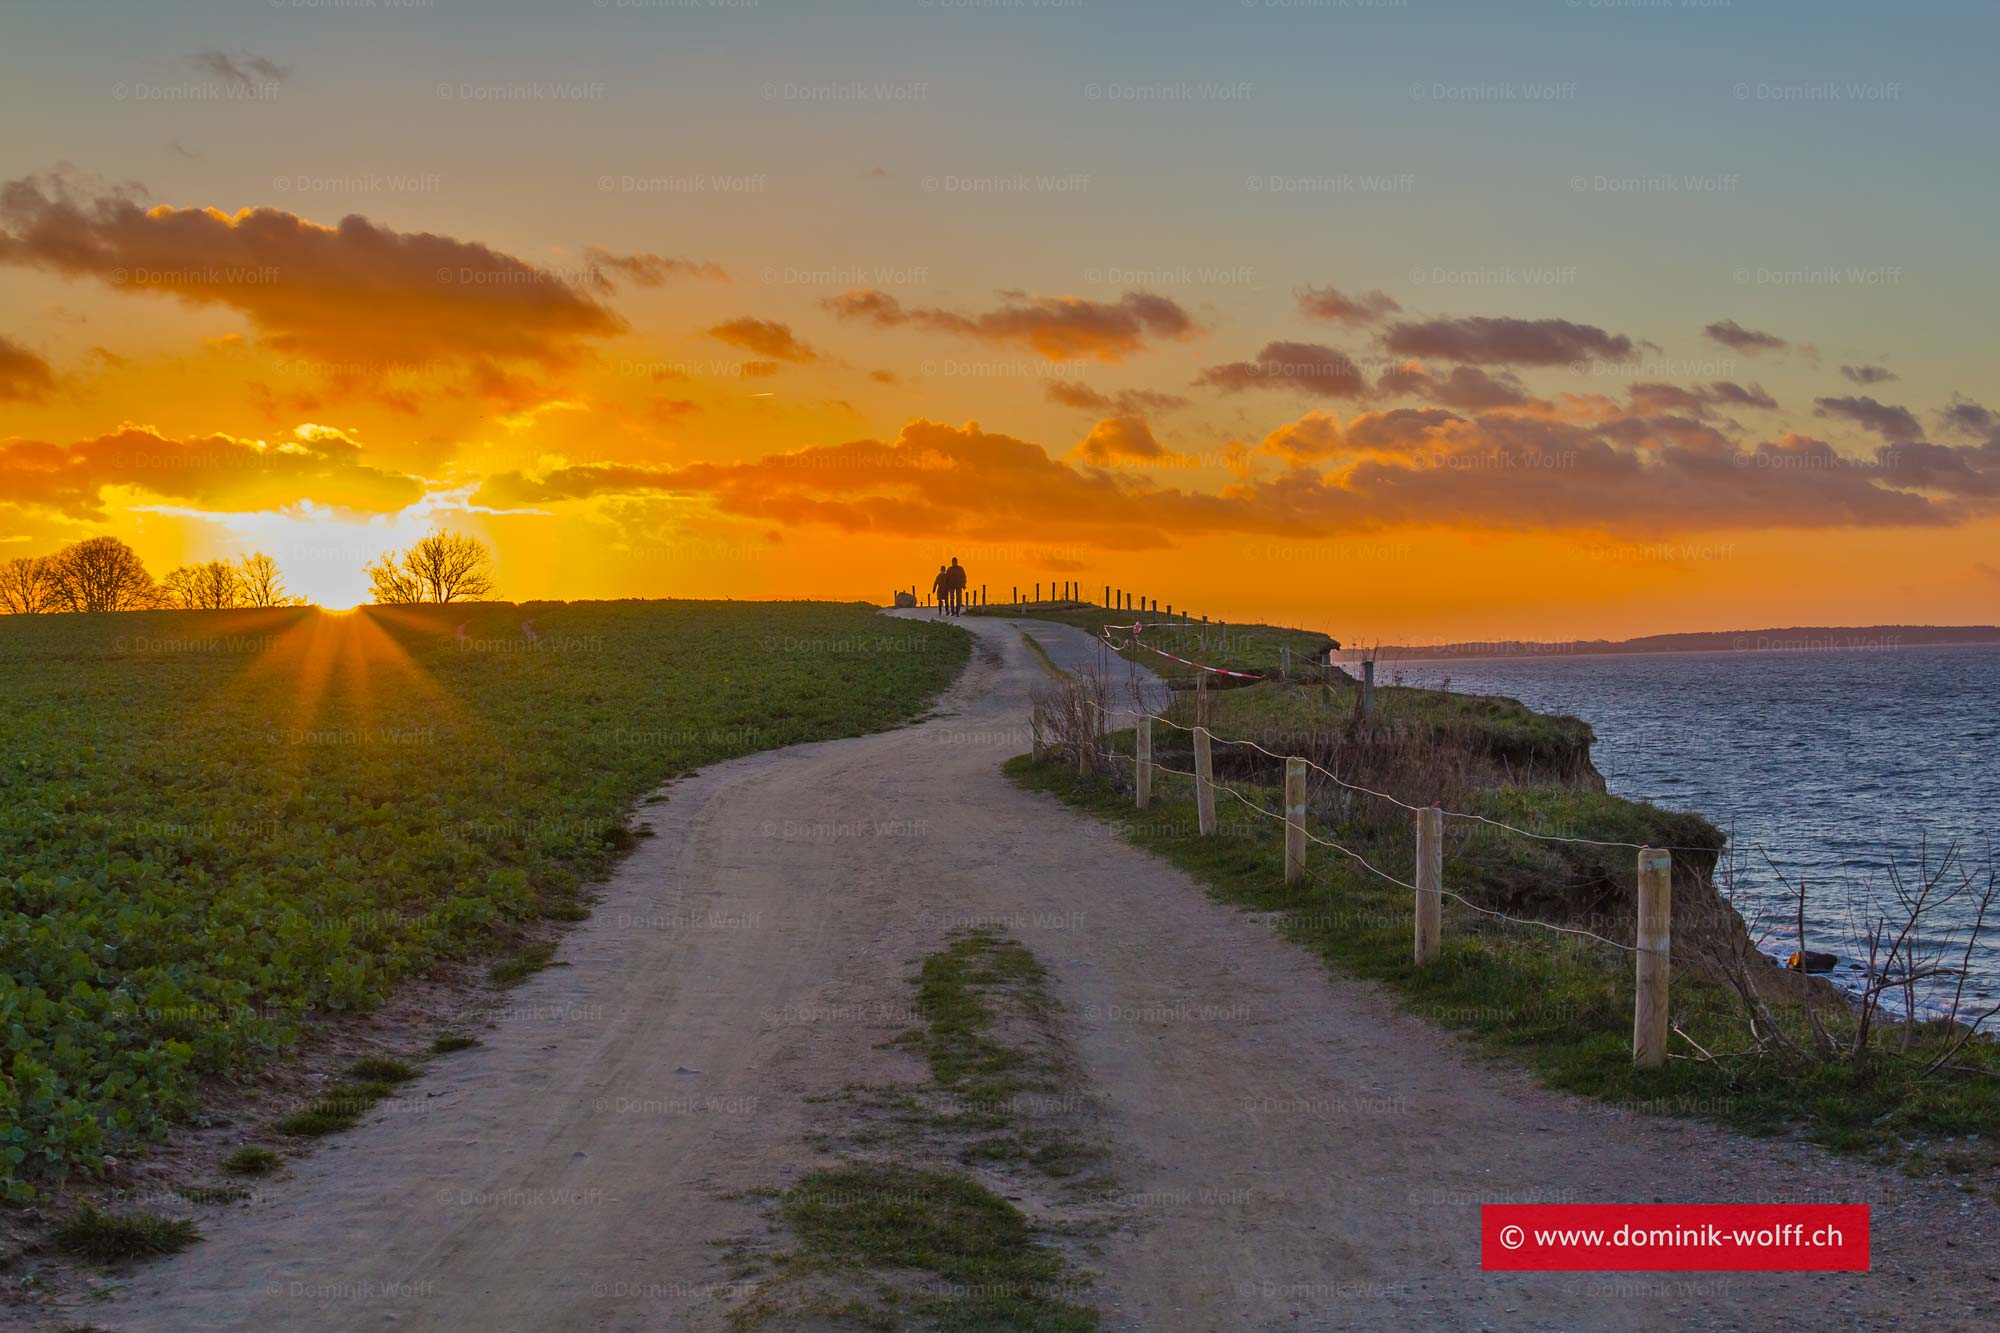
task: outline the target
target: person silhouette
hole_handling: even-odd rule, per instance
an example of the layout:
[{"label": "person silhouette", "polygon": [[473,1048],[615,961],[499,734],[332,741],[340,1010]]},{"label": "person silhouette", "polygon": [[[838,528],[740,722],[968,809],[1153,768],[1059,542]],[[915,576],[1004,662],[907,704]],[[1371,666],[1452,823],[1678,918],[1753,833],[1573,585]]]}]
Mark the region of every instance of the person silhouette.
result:
[{"label": "person silhouette", "polygon": [[950,592],[951,576],[947,567],[941,565],[932,585],[934,599],[935,615],[946,615]]},{"label": "person silhouette", "polygon": [[949,566],[951,614],[962,615],[967,578],[966,570],[959,563],[958,559],[954,555]]}]

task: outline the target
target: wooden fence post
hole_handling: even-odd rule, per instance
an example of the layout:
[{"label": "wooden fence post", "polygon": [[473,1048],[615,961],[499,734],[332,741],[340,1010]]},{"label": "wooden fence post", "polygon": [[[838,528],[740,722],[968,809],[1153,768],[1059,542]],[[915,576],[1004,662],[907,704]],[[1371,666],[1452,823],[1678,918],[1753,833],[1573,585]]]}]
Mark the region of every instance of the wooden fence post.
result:
[{"label": "wooden fence post", "polygon": [[1418,965],[1430,965],[1439,958],[1441,929],[1442,829],[1442,813],[1436,806],[1419,809],[1416,816],[1416,868],[1414,957]]},{"label": "wooden fence post", "polygon": [[1671,916],[1671,855],[1667,850],[1648,848],[1639,851],[1635,962],[1636,984],[1633,1054],[1635,1067],[1654,1070],[1665,1064],[1668,1038]]},{"label": "wooden fence post", "polygon": [[1216,827],[1215,802],[1210,735],[1206,728],[1198,726],[1194,733],[1198,819],[1198,831],[1204,835],[1214,834]]},{"label": "wooden fence post", "polygon": [[1210,722],[1210,711],[1208,681],[1208,672],[1199,672],[1196,679],[1196,726],[1205,728]]},{"label": "wooden fence post", "polygon": [[1290,650],[1288,646],[1281,646],[1281,678],[1289,680],[1291,672]]},{"label": "wooden fence post", "polygon": [[1149,808],[1152,783],[1152,717],[1143,713],[1138,719],[1135,736],[1136,808],[1143,810]]},{"label": "wooden fence post", "polygon": [[1363,717],[1368,716],[1372,711],[1374,692],[1374,674],[1375,664],[1372,659],[1367,659],[1362,662],[1362,684],[1360,696],[1360,707]]},{"label": "wooden fence post", "polygon": [[1285,883],[1293,883],[1303,876],[1306,856],[1305,805],[1306,797],[1306,760],[1300,757],[1288,757],[1285,762],[1284,794],[1286,823],[1285,836]]}]

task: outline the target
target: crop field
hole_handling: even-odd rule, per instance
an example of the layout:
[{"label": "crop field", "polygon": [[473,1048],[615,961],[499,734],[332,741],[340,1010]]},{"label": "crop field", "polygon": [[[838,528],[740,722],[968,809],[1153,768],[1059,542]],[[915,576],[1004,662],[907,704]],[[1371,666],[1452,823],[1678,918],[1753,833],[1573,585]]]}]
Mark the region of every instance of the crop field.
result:
[{"label": "crop field", "polygon": [[293,1041],[307,1010],[365,1010],[399,979],[447,958],[490,952],[529,919],[580,915],[579,892],[629,844],[626,815],[659,782],[746,752],[879,729],[911,717],[954,678],[967,655],[967,637],[949,627],[880,617],[863,605],[638,601],[374,608],[339,615],[311,609],[0,617],[0,1014],[5,1080],[0,1086],[0,1196],[30,1198],[36,1181],[91,1168],[103,1154],[156,1137],[192,1109],[202,1075],[246,1073]]}]

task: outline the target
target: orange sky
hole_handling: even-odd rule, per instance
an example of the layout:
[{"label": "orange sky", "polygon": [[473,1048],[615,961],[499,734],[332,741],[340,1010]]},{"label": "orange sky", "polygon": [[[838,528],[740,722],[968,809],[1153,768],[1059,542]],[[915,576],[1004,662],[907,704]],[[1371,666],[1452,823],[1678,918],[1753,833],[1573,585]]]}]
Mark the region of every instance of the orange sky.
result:
[{"label": "orange sky", "polygon": [[1720,319],[1694,328],[1652,328],[1581,313],[1453,314],[1428,293],[1334,286],[1326,269],[1284,275],[1249,309],[1145,286],[1085,293],[1069,285],[963,293],[850,266],[792,274],[712,257],[564,243],[530,255],[424,225],[420,206],[400,226],[271,202],[224,212],[197,198],[158,202],[70,171],[19,178],[0,195],[0,275],[13,313],[0,328],[0,557],[40,553],[99,531],[127,537],[159,575],[180,561],[264,549],[278,558],[292,587],[336,608],[364,598],[366,560],[439,524],[476,531],[495,546],[502,596],[886,597],[956,554],[998,599],[1015,586],[1075,577],[1093,595],[1108,583],[1215,617],[1300,622],[1351,642],[1628,635],[1797,623],[1991,622],[2000,590],[2000,420],[1963,395],[1910,410],[1880,397],[1896,376],[1882,367],[1830,366],[1792,334]]}]

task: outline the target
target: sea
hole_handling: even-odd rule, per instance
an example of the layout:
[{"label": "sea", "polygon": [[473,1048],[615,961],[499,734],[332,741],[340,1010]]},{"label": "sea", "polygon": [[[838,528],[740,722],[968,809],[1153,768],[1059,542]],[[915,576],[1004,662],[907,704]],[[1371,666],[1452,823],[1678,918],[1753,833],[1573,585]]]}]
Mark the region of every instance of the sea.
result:
[{"label": "sea", "polygon": [[[1993,903],[1980,938],[1964,958],[1981,888],[2000,870],[2000,644],[1976,645],[1381,661],[1377,681],[1512,697],[1539,711],[1580,717],[1594,728],[1593,760],[1613,794],[1699,813],[1731,836],[1723,885],[1766,952],[1785,958],[1798,946],[1796,885],[1806,884],[1806,948],[1840,957],[1833,979],[1851,992],[1864,983],[1869,925],[1887,918],[1898,931],[1909,914],[1900,901],[1949,861],[1934,897],[1970,876],[1970,887],[1926,916],[1917,954],[1954,973],[1913,984],[1918,1012],[1940,1012],[1951,1004],[1963,970],[1962,1013],[2000,1005],[2000,895]],[[1885,1009],[1901,1012],[1901,992],[1884,996]]]}]

